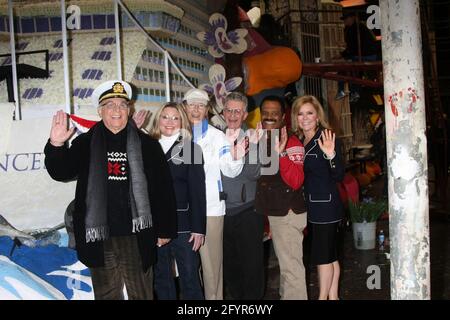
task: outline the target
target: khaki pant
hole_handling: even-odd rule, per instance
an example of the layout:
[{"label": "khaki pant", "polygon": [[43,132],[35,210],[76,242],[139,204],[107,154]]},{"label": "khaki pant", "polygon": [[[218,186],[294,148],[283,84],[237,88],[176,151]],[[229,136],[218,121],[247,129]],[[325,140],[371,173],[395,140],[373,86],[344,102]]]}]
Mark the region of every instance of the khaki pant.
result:
[{"label": "khaki pant", "polygon": [[224,216],[207,216],[207,228],[204,245],[200,249],[203,282],[205,297],[206,300],[223,300],[223,232]]},{"label": "khaki pant", "polygon": [[303,262],[303,231],[307,223],[307,213],[295,214],[291,209],[287,215],[281,217],[273,216],[269,216],[270,229],[272,234],[272,241],[276,255],[278,259],[280,270],[280,287],[279,292],[282,300],[307,300],[307,295],[305,275],[305,270]]}]

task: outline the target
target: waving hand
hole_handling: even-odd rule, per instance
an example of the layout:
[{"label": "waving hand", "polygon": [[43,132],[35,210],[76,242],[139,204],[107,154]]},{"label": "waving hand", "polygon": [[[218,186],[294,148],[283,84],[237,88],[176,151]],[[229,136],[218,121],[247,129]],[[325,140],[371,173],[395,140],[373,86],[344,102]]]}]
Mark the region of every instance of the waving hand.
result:
[{"label": "waving hand", "polygon": [[75,131],[75,127],[68,129],[68,117],[66,113],[61,110],[59,110],[53,117],[51,130],[50,135],[50,143],[54,146],[62,146],[72,136]]}]

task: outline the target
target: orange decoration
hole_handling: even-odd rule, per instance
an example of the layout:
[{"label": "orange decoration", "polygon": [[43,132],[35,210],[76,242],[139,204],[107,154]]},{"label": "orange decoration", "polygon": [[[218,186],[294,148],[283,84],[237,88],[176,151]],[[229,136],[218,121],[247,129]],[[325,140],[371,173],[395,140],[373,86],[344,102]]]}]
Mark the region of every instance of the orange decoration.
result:
[{"label": "orange decoration", "polygon": [[299,79],[302,71],[302,64],[298,56],[295,51],[287,47],[275,47],[265,52],[249,57],[244,57],[244,66],[246,70],[246,77],[245,81],[247,86],[246,95],[251,96],[257,94],[266,89],[278,88],[282,88],[291,83]]}]

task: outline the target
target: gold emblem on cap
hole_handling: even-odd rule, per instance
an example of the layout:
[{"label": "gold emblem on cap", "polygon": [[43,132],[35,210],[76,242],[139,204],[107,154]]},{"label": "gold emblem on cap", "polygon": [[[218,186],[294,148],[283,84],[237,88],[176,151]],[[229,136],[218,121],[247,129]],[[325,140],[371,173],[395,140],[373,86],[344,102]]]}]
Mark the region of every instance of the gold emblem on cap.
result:
[{"label": "gold emblem on cap", "polygon": [[120,83],[118,82],[114,84],[112,88],[114,93],[124,93],[124,86]]}]

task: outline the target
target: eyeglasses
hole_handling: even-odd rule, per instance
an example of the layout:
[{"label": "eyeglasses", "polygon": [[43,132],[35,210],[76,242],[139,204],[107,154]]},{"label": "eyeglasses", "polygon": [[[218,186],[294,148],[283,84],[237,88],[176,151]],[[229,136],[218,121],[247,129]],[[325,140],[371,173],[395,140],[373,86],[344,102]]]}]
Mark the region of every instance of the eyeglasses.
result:
[{"label": "eyeglasses", "polygon": [[121,110],[127,110],[129,106],[129,104],[125,103],[116,104],[112,102],[110,102],[100,105],[100,107],[104,107],[109,110],[116,110],[114,109],[119,108]]},{"label": "eyeglasses", "polygon": [[231,115],[236,115],[238,116],[242,114],[242,109],[231,109],[225,108],[224,111],[226,113],[233,114]]},{"label": "eyeglasses", "polygon": [[199,108],[197,109],[202,109],[202,110],[206,108],[206,105],[202,104],[188,104],[188,106],[187,104],[188,108],[192,109]]},{"label": "eyeglasses", "polygon": [[165,121],[169,121],[170,120],[175,121],[179,121],[180,119],[179,117],[175,116],[173,116],[161,115],[160,118]]}]

